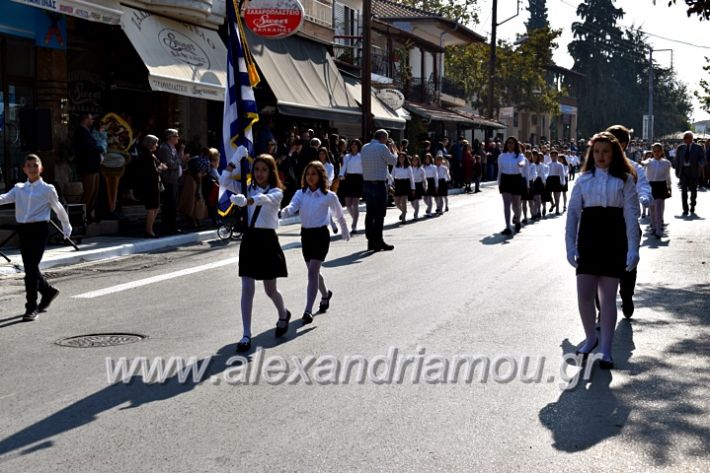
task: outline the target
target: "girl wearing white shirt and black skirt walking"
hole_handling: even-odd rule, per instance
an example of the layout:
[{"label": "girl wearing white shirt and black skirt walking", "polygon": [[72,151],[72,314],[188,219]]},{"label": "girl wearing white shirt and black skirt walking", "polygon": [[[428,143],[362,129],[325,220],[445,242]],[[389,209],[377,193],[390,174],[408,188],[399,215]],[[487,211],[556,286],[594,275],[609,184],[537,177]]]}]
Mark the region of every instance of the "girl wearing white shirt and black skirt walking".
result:
[{"label": "girl wearing white shirt and black skirt walking", "polygon": [[548,165],[548,173],[546,183],[546,188],[554,197],[553,205],[550,209],[550,213],[554,207],[558,216],[560,213],[559,205],[560,203],[560,195],[563,190],[564,180],[564,166],[558,161],[558,153],[556,150],[552,150],[550,154],[551,161]]},{"label": "girl wearing white shirt and black skirt walking", "polygon": [[522,174],[524,182],[523,187],[523,193],[521,197],[522,213],[523,217],[522,224],[528,224],[528,209],[529,211],[531,221],[534,215],[534,201],[533,186],[536,176],[536,170],[535,166],[532,162],[532,151],[527,150],[524,154],[527,161],[526,165],[523,169]]},{"label": "girl wearing white shirt and black skirt walking", "polygon": [[652,147],[653,159],[646,162],[646,175],[649,181],[651,188],[653,200],[649,208],[651,220],[651,226],[655,236],[660,239],[663,234],[664,224],[663,213],[664,215],[665,200],[671,196],[671,179],[670,174],[672,165],[670,161],[666,159],[663,147],[660,143],[654,143]]},{"label": "girl wearing white shirt and black skirt walking", "polygon": [[393,168],[391,173],[394,180],[394,194],[395,204],[401,212],[399,219],[403,224],[406,220],[407,204],[409,197],[414,195],[415,186],[414,177],[409,157],[406,153],[400,152],[398,156],[397,162]]},{"label": "girl wearing white shirt and black skirt walking", "polygon": [[635,183],[636,173],[626,159],[619,142],[611,133],[602,132],[592,138],[582,174],[578,178],[570,199],[566,227],[566,245],[568,262],[576,268],[577,280],[578,306],[586,337],[585,342],[576,353],[585,357],[600,343],[595,330],[595,296],[599,294],[601,331],[601,353],[600,368],[613,369],[612,343],[617,317],[616,294],[620,279],[625,271],[631,271],[638,265],[640,236],[638,229],[639,201]]},{"label": "girl wearing white shirt and black skirt walking", "polygon": [[412,171],[414,179],[414,183],[415,187],[414,194],[410,199],[412,206],[414,209],[414,220],[418,220],[419,212],[420,202],[426,191],[427,185],[426,173],[421,164],[420,156],[415,154],[412,159]]},{"label": "girl wearing white shirt and black skirt walking", "polygon": [[281,293],[277,289],[277,278],[288,277],[285,258],[276,233],[278,226],[278,212],[283,195],[281,183],[274,158],[266,154],[262,154],[255,159],[252,166],[253,181],[248,187],[244,196],[239,182],[231,177],[239,163],[230,163],[220,177],[220,185],[235,193],[229,200],[238,207],[248,206],[247,219],[248,227],[243,236],[239,250],[239,275],[242,280],[241,308],[243,327],[243,337],[237,344],[237,352],[248,351],[251,347],[251,324],[253,301],[257,280],[262,280],[267,296],[271,299],[278,311],[278,320],[275,331],[277,338],[287,332],[291,314],[285,307]]},{"label": "girl wearing white shirt and black skirt walking", "polygon": [[512,205],[515,221],[515,229],[518,233],[521,228],[520,216],[521,206],[521,196],[523,193],[523,181],[522,171],[527,162],[521,151],[520,145],[517,139],[513,137],[509,137],[505,143],[504,152],[498,156],[498,182],[499,190],[502,195],[504,207],[504,217],[506,226],[502,233],[504,235],[511,235],[512,233],[510,222]]},{"label": "girl wearing white shirt and black skirt walking", "polygon": [[427,185],[427,190],[424,196],[424,200],[426,205],[426,217],[432,217],[432,212],[433,198],[437,197],[438,189],[438,172],[432,156],[430,153],[426,153],[424,157],[424,168]]},{"label": "girl wearing white shirt and black skirt walking", "polygon": [[[335,177],[335,170],[331,154],[327,147],[323,146],[324,147],[319,148],[318,157],[319,160],[323,165],[326,173],[328,189],[330,189],[334,181]],[[331,219],[330,223],[333,233],[338,234],[338,229],[334,221]]]},{"label": "girl wearing white shirt and black skirt walking", "polygon": [[451,179],[448,167],[444,163],[444,158],[440,155],[436,155],[435,162],[437,173],[437,191],[436,202],[437,206],[436,213],[441,215],[444,211],[448,212],[448,191],[449,183]]},{"label": "girl wearing white shirt and black skirt walking", "polygon": [[362,159],[360,153],[363,144],[359,140],[355,139],[350,142],[349,147],[349,153],[345,155],[340,172],[340,193],[344,198],[346,207],[352,218],[351,234],[357,233],[357,226],[359,215],[359,201],[363,194],[363,178]]},{"label": "girl wearing white shirt and black skirt walking", "polygon": [[305,309],[302,318],[303,325],[313,322],[313,307],[317,293],[320,289],[321,299],[318,311],[322,313],[328,310],[333,292],[328,289],[320,270],[329,250],[330,242],[330,234],[327,227],[332,220],[331,211],[340,224],[344,240],[348,241],[350,236],[339,200],[335,193],[328,190],[326,171],[321,162],[311,162],[305,167],[302,179],[302,188],[297,191],[289,205],[280,211],[283,217],[288,217],[298,212],[301,220],[301,233],[302,253],[308,269],[308,278]]}]

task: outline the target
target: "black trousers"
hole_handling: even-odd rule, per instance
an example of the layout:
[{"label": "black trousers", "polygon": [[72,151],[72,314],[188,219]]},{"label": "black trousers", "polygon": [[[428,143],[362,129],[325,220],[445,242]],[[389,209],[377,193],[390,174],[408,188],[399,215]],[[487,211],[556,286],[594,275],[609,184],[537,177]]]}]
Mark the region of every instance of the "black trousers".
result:
[{"label": "black trousers", "polygon": [[681,170],[680,183],[682,193],[682,204],[684,213],[689,211],[688,200],[688,192],[690,189],[690,207],[694,209],[696,204],[698,180],[698,176],[690,176],[687,170]]},{"label": "black trousers", "polygon": [[162,206],[161,221],[161,231],[168,233],[175,231],[177,227],[176,223],[177,213],[177,204],[178,186],[177,184],[163,183],[165,189],[162,194],[161,199]]},{"label": "black trousers", "polygon": [[28,312],[37,309],[37,304],[38,292],[45,296],[52,289],[38,268],[41,261],[46,247],[49,229],[48,222],[35,222],[33,223],[21,224],[18,228],[18,233],[20,241],[20,247],[25,273],[26,303],[25,307]]},{"label": "black trousers", "polygon": [[383,243],[383,229],[387,203],[388,194],[386,185],[384,181],[363,181],[363,192],[366,202],[365,226],[366,232],[366,237],[370,245],[378,245]]}]

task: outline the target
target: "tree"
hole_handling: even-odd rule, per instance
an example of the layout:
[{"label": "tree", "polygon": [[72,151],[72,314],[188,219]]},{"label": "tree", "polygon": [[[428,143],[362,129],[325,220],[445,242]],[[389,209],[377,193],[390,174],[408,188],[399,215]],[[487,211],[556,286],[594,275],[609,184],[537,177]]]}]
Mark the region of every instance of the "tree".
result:
[{"label": "tree", "polygon": [[[695,15],[699,16],[701,20],[710,20],[710,0],[683,0],[688,8],[687,13],[688,17]],[[676,4],[676,0],[668,0],[668,6]],[[654,0],[654,4],[657,2]]]},{"label": "tree", "polygon": [[422,10],[438,14],[444,17],[458,22],[464,25],[478,24],[478,16],[476,10],[477,0],[400,0],[397,2]]},{"label": "tree", "polygon": [[[702,94],[696,91],[693,93],[700,102],[702,107],[705,111],[710,113],[710,81],[701,78],[700,82],[700,86],[703,92]],[[710,73],[710,57],[705,57],[706,65],[702,67],[705,72]]]},{"label": "tree", "polygon": [[546,4],[546,0],[529,0],[529,5],[527,9],[530,13],[530,18],[525,24],[528,31],[550,27],[548,19],[548,16]]}]

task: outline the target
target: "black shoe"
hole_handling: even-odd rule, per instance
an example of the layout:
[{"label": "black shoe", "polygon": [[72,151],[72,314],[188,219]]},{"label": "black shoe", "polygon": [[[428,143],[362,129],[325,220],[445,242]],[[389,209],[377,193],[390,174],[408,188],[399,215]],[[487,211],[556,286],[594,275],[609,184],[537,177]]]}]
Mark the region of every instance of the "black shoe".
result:
[{"label": "black shoe", "polygon": [[521,231],[521,223],[519,222],[515,224],[515,232],[518,233]]},{"label": "black shoe", "polygon": [[326,297],[322,297],[319,306],[319,312],[322,313],[326,313],[329,308],[330,299],[332,298],[333,292],[330,290],[328,290],[328,296]]},{"label": "black shoe", "polygon": [[250,350],[251,346],[251,337],[244,336],[237,344],[236,347],[236,352],[245,352]]},{"label": "black shoe", "polygon": [[338,229],[337,226],[333,226],[331,227],[334,234],[337,234],[338,233]]},{"label": "black shoe", "polygon": [[43,295],[41,300],[38,306],[38,312],[44,312],[48,308],[53,300],[58,296],[60,291],[54,288],[50,288],[47,294]]},{"label": "black shoe", "polygon": [[394,249],[394,245],[391,245],[384,242],[383,241],[380,245],[380,250],[385,251],[390,251]]},{"label": "black shoe", "polygon": [[587,352],[583,352],[580,350],[576,350],[574,354],[578,356],[581,355],[583,361],[586,361],[590,353],[594,351],[597,347],[599,343],[599,337],[597,337],[596,341],[592,348]]},{"label": "black shoe", "polygon": [[682,216],[688,216],[688,211],[686,210],[687,211],[683,211]]},{"label": "black shoe", "polygon": [[312,323],[313,319],[313,315],[309,312],[305,311],[301,319],[302,320],[302,324],[305,325]]},{"label": "black shoe", "polygon": [[39,312],[36,308],[31,310],[27,310],[22,319],[24,321],[34,321],[38,318],[39,314]]},{"label": "black shoe", "polygon": [[695,208],[693,205],[690,209],[690,213],[693,214],[695,214]]},{"label": "black shoe", "polygon": [[382,250],[382,247],[381,249],[380,245],[368,243],[368,245],[367,250],[370,251],[377,252]]},{"label": "black shoe", "polygon": [[503,235],[512,235],[512,230],[511,232],[510,228],[507,228],[500,233]]},{"label": "black shoe", "polygon": [[627,300],[629,301],[622,301],[622,312],[624,316],[628,319],[632,317],[635,308],[632,300]]},{"label": "black shoe", "polygon": [[599,368],[605,370],[610,370],[614,368],[614,364],[613,360],[606,360],[602,359],[600,360],[599,361]]},{"label": "black shoe", "polygon": [[291,313],[287,309],[287,315],[286,319],[279,318],[275,330],[275,337],[280,337],[284,335],[288,330],[289,324],[291,317]]},{"label": "black shoe", "polygon": [[526,218],[525,217],[522,221],[523,224],[526,225],[528,224],[528,219]]}]

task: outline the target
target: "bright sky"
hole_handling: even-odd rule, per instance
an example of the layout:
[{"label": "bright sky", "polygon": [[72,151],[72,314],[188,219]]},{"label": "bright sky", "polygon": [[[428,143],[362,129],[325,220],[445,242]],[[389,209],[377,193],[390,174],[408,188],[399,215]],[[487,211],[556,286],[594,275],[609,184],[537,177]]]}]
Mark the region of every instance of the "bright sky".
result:
[{"label": "bright sky", "polygon": [[[648,33],[683,42],[696,44],[705,48],[700,48],[652,36],[648,37],[650,44],[656,49],[673,49],[673,63],[678,79],[689,87],[689,91],[699,90],[699,80],[703,75],[708,76],[701,68],[705,64],[704,56],[710,56],[710,22],[701,22],[698,16],[687,18],[684,0],[679,0],[675,6],[667,7],[667,0],[657,0],[655,7],[652,0],[615,0],[615,5],[625,11],[624,17],[619,23],[624,26],[639,26]],[[562,29],[562,35],[558,41],[560,45],[554,54],[555,62],[560,66],[569,68],[573,67],[573,61],[567,50],[567,44],[573,40],[571,28],[572,23],[580,20],[576,13],[576,8],[582,2],[571,0],[547,0],[548,15],[551,26],[556,29]],[[498,27],[498,38],[514,41],[516,35],[525,31],[524,23],[529,19],[528,0],[520,0],[520,16]],[[480,8],[479,12],[480,22],[473,30],[490,37],[492,0],[479,0]],[[498,0],[498,22],[516,14],[516,0]],[[698,102],[693,95],[691,99],[694,105],[693,121],[710,119],[710,114],[701,110]],[[671,52],[659,52],[654,54],[654,59],[664,67],[671,67]]]}]

